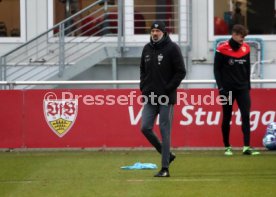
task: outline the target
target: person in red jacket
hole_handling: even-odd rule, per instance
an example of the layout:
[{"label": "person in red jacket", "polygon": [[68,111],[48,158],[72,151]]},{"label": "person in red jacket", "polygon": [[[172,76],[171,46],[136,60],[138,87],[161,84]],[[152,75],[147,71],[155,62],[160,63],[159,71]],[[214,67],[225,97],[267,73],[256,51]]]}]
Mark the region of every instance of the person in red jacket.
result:
[{"label": "person in red jacket", "polygon": [[222,105],[223,111],[223,115],[222,128],[223,140],[225,148],[225,155],[233,155],[232,149],[229,141],[230,129],[230,124],[232,113],[232,105],[234,102],[236,100],[241,113],[242,123],[243,141],[244,145],[243,150],[243,154],[248,155],[256,155],[260,153],[253,150],[250,146],[250,109],[251,101],[249,92],[251,88],[250,79],[250,49],[249,45],[244,42],[244,37],[248,34],[248,30],[242,25],[238,24],[233,26],[231,39],[225,42],[218,46],[216,51],[214,63],[214,73],[217,85],[219,90],[219,94],[228,97],[228,104]]}]

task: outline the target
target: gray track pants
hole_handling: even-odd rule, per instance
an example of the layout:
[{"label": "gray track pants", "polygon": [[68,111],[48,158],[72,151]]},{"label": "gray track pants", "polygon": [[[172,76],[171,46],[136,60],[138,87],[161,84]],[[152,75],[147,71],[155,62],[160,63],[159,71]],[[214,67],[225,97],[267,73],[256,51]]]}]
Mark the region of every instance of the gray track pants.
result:
[{"label": "gray track pants", "polygon": [[[150,103],[146,103],[148,104],[145,104],[142,112],[142,124],[141,129],[143,133],[148,140],[162,156],[162,167],[164,168],[169,168],[170,152],[171,132],[171,128],[173,116],[173,107],[175,107],[171,104],[167,105],[151,105]],[[159,114],[159,124],[162,140],[162,145],[158,138],[153,131],[154,122],[158,114]]]}]

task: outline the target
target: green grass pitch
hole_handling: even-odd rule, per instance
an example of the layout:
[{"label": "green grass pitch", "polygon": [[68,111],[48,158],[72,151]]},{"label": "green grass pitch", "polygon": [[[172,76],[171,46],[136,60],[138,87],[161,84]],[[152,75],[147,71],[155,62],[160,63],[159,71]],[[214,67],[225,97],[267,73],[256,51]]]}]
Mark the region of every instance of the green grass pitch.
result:
[{"label": "green grass pitch", "polygon": [[187,196],[196,197],[216,197],[238,197],[242,196],[255,197],[276,196],[276,152],[266,151],[261,151],[262,155],[252,156],[246,156],[242,155],[240,150],[234,150],[234,156],[228,157],[223,155],[223,150],[194,151],[182,150],[175,151],[177,155],[176,159],[172,164],[170,168],[171,178],[157,178],[153,177],[157,170],[121,170],[120,166],[131,165],[137,162],[145,162],[156,163],[160,168],[160,155],[151,150],[146,151],[52,151],[0,152],[0,197],[7,197],[103,197],[183,197]]}]

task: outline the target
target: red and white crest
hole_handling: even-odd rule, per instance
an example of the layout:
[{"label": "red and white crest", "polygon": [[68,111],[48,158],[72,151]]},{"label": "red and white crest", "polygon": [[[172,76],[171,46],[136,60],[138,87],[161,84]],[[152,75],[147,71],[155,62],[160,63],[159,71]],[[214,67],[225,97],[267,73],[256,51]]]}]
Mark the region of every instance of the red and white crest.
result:
[{"label": "red and white crest", "polygon": [[246,47],[242,46],[244,47],[241,47],[242,51],[245,52],[247,51]]},{"label": "red and white crest", "polygon": [[47,122],[49,126],[54,133],[60,137],[62,137],[67,133],[68,133],[72,126],[73,126],[77,116],[78,108],[78,100],[76,99],[57,99],[57,98],[56,94],[52,92],[49,92],[44,95],[43,105],[44,115]]}]

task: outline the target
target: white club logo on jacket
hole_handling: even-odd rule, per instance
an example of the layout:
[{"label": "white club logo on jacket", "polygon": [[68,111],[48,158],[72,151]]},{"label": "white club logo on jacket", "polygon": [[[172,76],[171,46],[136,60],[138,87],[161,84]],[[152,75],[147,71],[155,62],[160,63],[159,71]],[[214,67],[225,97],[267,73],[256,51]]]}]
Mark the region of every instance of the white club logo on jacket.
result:
[{"label": "white club logo on jacket", "polygon": [[163,60],[163,56],[164,55],[160,54],[158,56],[158,65],[160,65],[162,60]]}]

